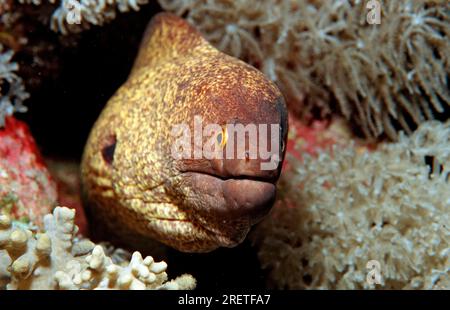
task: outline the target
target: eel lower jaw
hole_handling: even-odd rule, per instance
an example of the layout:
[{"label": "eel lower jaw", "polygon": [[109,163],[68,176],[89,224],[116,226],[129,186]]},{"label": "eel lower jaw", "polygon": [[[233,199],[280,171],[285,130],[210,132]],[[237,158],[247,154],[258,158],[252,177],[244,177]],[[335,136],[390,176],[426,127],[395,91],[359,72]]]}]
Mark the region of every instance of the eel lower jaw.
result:
[{"label": "eel lower jaw", "polygon": [[250,229],[252,225],[260,221],[270,210],[275,199],[276,191],[276,186],[272,179],[268,180],[261,178],[254,178],[245,176],[229,178],[225,178],[201,172],[191,171],[182,173],[185,179],[184,184],[188,184],[189,192],[186,196],[188,205],[196,211],[198,215],[193,220],[199,225],[217,242],[219,246],[228,247],[232,247],[242,242]]}]

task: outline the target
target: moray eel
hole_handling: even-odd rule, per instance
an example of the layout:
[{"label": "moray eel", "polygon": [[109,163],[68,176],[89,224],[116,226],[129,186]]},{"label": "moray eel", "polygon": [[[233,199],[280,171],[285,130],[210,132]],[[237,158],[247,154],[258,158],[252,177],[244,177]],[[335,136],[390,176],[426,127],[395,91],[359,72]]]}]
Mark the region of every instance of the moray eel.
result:
[{"label": "moray eel", "polygon": [[[129,236],[137,236],[145,241],[156,240],[183,252],[208,252],[221,246],[232,247],[242,242],[252,225],[259,221],[270,209],[274,201],[276,192],[276,182],[280,174],[287,134],[287,112],[285,102],[278,88],[254,67],[218,51],[202,37],[198,31],[181,18],[167,13],[160,13],[151,20],[145,32],[135,63],[127,80],[110,99],[91,130],[82,159],[82,182],[87,211],[92,226],[99,227],[111,234],[125,240]],[[279,128],[278,146],[280,162],[271,170],[261,170],[262,156],[249,157],[247,147],[239,157],[237,145],[234,158],[176,158],[171,151],[177,138],[172,131],[175,124],[188,124],[190,130],[195,131],[195,117],[201,117],[203,124],[217,124],[225,128],[216,138],[220,146],[227,145],[227,124],[277,124]],[[197,145],[194,137],[191,142],[194,150]]]}]

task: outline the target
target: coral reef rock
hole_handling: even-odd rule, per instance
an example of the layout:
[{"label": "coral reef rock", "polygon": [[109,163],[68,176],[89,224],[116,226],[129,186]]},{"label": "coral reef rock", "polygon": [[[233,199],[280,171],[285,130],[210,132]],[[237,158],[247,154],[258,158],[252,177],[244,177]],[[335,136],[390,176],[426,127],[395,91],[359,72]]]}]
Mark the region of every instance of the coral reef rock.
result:
[{"label": "coral reef rock", "polygon": [[[359,145],[361,143],[361,147],[365,147],[367,143],[365,140],[354,140],[351,129],[343,118],[339,117],[335,117],[330,120],[315,120],[308,125],[291,115],[289,118],[289,128],[287,146],[287,154],[292,157],[301,160],[304,154],[316,156],[325,150],[331,150],[334,145],[346,145],[352,141]],[[286,169],[290,169],[290,164],[286,160],[284,168]]]},{"label": "coral reef rock", "polygon": [[[450,166],[450,121],[445,124],[434,121],[424,122],[410,137],[400,134],[399,142],[381,144],[375,150],[359,149],[352,144],[345,146],[337,145],[331,150],[324,150],[314,157],[304,153],[301,160],[292,157],[287,159],[292,168],[283,174],[279,184],[280,197],[269,217],[258,226],[251,237],[258,250],[258,255],[263,268],[269,271],[269,284],[277,288],[298,289],[310,288],[339,289],[450,289],[450,186],[449,182]],[[379,285],[367,278],[372,270],[367,265],[370,260],[379,261]]]},{"label": "coral reef rock", "polygon": [[[211,0],[158,0],[164,9],[185,17],[203,33],[206,38],[222,51],[253,64],[279,85],[293,109],[308,117],[315,108],[325,114],[338,110],[367,137],[374,138],[386,134],[393,139],[397,138],[398,127],[410,132],[414,126],[448,111],[450,103],[448,76],[450,61],[450,13],[450,1],[429,0],[379,1],[379,7],[369,9],[367,0],[332,1],[328,0],[253,1],[241,0],[233,1]],[[369,23],[368,16],[380,8],[380,24]]]},{"label": "coral reef rock", "polygon": [[130,262],[122,262],[114,263],[112,258],[107,256],[102,246],[93,244],[90,240],[76,238],[78,228],[74,223],[75,211],[64,207],[56,207],[53,214],[49,214],[44,217],[45,230],[39,233],[20,227],[16,227],[8,216],[0,215],[0,284],[6,284],[6,289],[128,289],[132,290],[155,289],[194,289],[197,281],[190,275],[183,275],[171,281],[167,281],[168,276],[166,272],[167,264],[163,262],[155,262],[151,256],[143,258],[139,252],[134,252]]},{"label": "coral reef rock", "polygon": [[46,166],[43,161],[35,142],[27,126],[24,122],[18,120],[11,116],[7,116],[5,124],[5,128],[0,129],[0,213],[8,214],[15,218],[26,222],[31,221],[40,226],[42,216],[50,212],[52,208],[56,205],[57,194],[56,185],[49,173]]}]

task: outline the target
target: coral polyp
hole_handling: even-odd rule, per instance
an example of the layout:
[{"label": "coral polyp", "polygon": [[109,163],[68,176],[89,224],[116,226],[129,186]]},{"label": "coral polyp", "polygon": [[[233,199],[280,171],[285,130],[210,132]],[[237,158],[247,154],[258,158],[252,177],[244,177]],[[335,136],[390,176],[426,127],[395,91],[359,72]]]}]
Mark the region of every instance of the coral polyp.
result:
[{"label": "coral polyp", "polygon": [[25,89],[22,79],[17,75],[17,71],[19,68],[18,64],[12,60],[15,51],[5,49],[0,42],[0,128],[4,126],[6,116],[11,115],[15,112],[26,112],[27,108],[22,104],[29,96]]},{"label": "coral polyp", "polygon": [[188,1],[158,0],[163,8],[185,17],[192,23],[218,48],[234,56],[239,57],[260,68],[263,72],[280,86],[294,110],[307,117],[317,109],[326,114],[338,111],[357,127],[365,137],[374,138],[386,135],[393,139],[397,138],[399,129],[411,132],[417,124],[436,118],[449,111],[450,99],[448,76],[450,61],[450,2],[429,0],[380,1],[380,24],[367,23],[367,15],[371,12],[367,7],[368,1],[332,1],[326,0],[260,1],[256,3],[249,1],[194,0]]},{"label": "coral polyp", "polygon": [[[450,195],[449,186],[450,164],[450,121],[445,124],[434,121],[423,123],[410,138],[402,134],[397,144],[380,144],[376,150],[357,148],[353,143],[335,145],[328,150],[323,150],[315,156],[304,155],[302,160],[291,157],[287,160],[291,168],[282,177],[280,184],[280,198],[269,217],[259,225],[252,236],[262,265],[269,273],[268,283],[277,288],[298,289],[367,289],[380,287],[384,289],[450,289],[450,233],[448,225],[450,221]],[[381,276],[379,286],[367,281],[367,264],[371,259],[379,262]]]}]

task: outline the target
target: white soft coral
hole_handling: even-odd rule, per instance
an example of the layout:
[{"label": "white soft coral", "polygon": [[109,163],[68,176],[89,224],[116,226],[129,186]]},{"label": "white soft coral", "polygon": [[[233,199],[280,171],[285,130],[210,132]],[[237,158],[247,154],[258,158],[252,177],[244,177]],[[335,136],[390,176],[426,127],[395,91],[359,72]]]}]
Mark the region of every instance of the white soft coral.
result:
[{"label": "white soft coral", "polygon": [[[47,2],[58,5],[57,9],[53,12],[51,19],[51,29],[55,31],[59,31],[64,34],[67,34],[71,32],[79,32],[84,29],[88,29],[92,25],[102,25],[116,18],[116,11],[123,12],[127,12],[131,10],[138,11],[142,5],[147,4],[149,0],[48,0]],[[24,3],[38,5],[42,4],[43,0],[19,0],[19,2]]]},{"label": "white soft coral", "polygon": [[354,146],[336,147],[330,152],[323,152],[316,158],[304,155],[304,162],[288,159],[288,163],[296,167],[291,173],[283,173],[280,182],[280,199],[267,219],[256,228],[253,239],[259,251],[259,256],[262,266],[268,270],[271,283],[280,288],[300,289],[307,288],[349,289],[374,288],[366,279],[367,273],[366,264],[371,260],[379,260],[381,267],[381,284],[375,288],[394,289],[408,288],[416,289],[449,288],[450,272],[450,193],[449,186],[450,164],[450,121],[445,124],[435,122],[426,122],[410,137],[401,135],[398,143],[381,145],[376,151],[362,152]]},{"label": "white soft coral", "polygon": [[28,109],[23,105],[23,101],[29,97],[29,95],[25,90],[22,80],[16,73],[19,68],[18,64],[12,60],[14,54],[12,50],[3,51],[3,44],[0,44],[0,128],[4,126],[4,121],[6,116],[11,115],[15,112],[24,112]]}]

